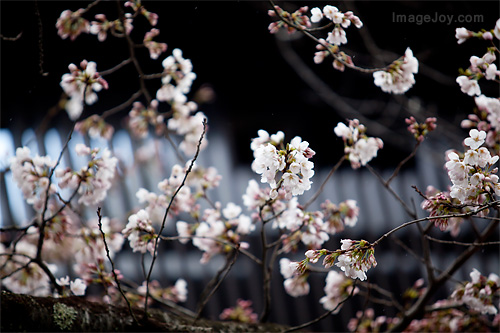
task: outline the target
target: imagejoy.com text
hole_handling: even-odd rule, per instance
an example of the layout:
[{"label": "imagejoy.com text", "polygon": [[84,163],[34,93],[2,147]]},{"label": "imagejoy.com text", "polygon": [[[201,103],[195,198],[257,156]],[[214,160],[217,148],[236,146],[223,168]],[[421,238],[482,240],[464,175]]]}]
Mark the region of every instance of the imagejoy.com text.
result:
[{"label": "imagejoy.com text", "polygon": [[462,14],[458,15],[452,14],[440,14],[436,12],[432,14],[398,14],[392,11],[392,22],[397,23],[410,23],[414,24],[421,25],[425,23],[443,23],[449,25],[456,23],[482,23],[484,18],[482,14]]}]

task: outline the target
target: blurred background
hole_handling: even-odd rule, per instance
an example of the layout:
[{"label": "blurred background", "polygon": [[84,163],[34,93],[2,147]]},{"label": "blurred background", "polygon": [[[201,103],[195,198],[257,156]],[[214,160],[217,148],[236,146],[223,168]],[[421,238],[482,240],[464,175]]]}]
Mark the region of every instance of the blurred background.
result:
[{"label": "blurred background", "polygon": [[[313,189],[300,200],[304,203],[318,189],[330,169],[343,154],[343,143],[332,131],[339,121],[357,118],[368,127],[368,135],[380,137],[385,145],[371,164],[387,178],[400,160],[413,151],[414,139],[406,130],[405,118],[412,115],[420,121],[430,116],[437,117],[438,127],[423,144],[418,155],[405,166],[392,186],[402,198],[418,207],[421,199],[410,186],[415,185],[423,191],[430,184],[444,191],[450,183],[443,167],[445,150],[452,148],[460,150],[467,131],[460,128],[460,123],[474,108],[474,99],[462,93],[455,81],[459,68],[467,69],[471,55],[481,56],[486,52],[487,42],[474,40],[458,45],[454,36],[457,26],[476,31],[493,28],[499,16],[499,3],[495,1],[342,1],[338,2],[304,1],[276,2],[290,13],[306,4],[311,8],[334,4],[342,11],[352,10],[364,23],[363,29],[346,28],[348,43],[341,48],[361,67],[382,67],[403,55],[407,47],[411,48],[420,65],[415,84],[405,95],[395,96],[384,93],[374,85],[372,76],[347,69],[344,73],[333,69],[329,58],[319,65],[314,64],[315,43],[300,34],[269,34],[267,27],[274,20],[266,14],[271,7],[267,1],[143,1],[149,11],[158,13],[160,34],[155,40],[168,43],[168,50],[155,61],[150,59],[146,49],[137,50],[137,57],[146,73],[160,73],[161,62],[175,48],[182,48],[184,58],[191,59],[197,78],[193,85],[192,96],[201,88],[213,90],[214,98],[199,106],[209,120],[209,147],[200,154],[199,163],[205,166],[215,166],[223,177],[220,188],[212,192],[212,200],[240,203],[249,179],[258,179],[249,168],[253,158],[249,142],[261,128],[271,133],[283,130],[287,141],[299,134],[316,151]],[[61,40],[54,25],[62,10],[85,8],[91,2],[33,1],[0,1],[2,37],[21,36],[15,41],[1,39],[1,123],[0,136],[1,226],[24,225],[32,213],[13,184],[7,163],[17,147],[27,144],[36,152],[57,158],[69,131],[70,122],[65,111],[57,107],[62,94],[59,82],[71,62],[77,64],[84,59],[97,62],[98,72],[110,68],[129,56],[124,40],[110,36],[100,43],[94,35],[80,35],[75,41]],[[388,230],[408,220],[406,213],[367,170],[352,171],[346,163],[330,181],[317,203],[328,199],[335,203],[350,199],[356,199],[361,210],[357,226],[331,238],[325,247],[336,249],[341,238],[374,240]],[[123,166],[134,166],[134,154],[140,146],[160,145],[163,162],[143,165],[123,179],[106,202],[104,213],[126,222],[128,212],[139,205],[134,193],[140,186],[155,192],[157,182],[170,174],[169,167],[177,162],[168,144],[151,136],[143,142],[132,140],[122,128],[128,108],[108,119],[117,129],[112,141],[92,143],[112,147]],[[203,287],[223,263],[223,258],[216,258],[206,267],[199,264],[200,252],[190,247],[165,243],[156,278],[171,282],[181,277],[189,282],[188,307],[192,308]],[[369,281],[401,293],[424,272],[418,261],[392,240],[381,244],[376,254],[379,266],[370,272]],[[283,280],[276,265],[273,278],[274,292],[271,320],[291,325],[311,320],[323,312],[318,300],[323,296],[324,275],[311,275],[311,295],[295,299],[286,295],[280,285]],[[227,280],[208,305],[204,314],[215,319],[223,308],[234,304],[237,298],[250,298],[259,312],[262,303],[260,278],[252,263],[241,256]],[[100,114],[128,99],[139,87],[131,66],[105,77],[111,88],[98,93],[99,101],[86,109],[84,117],[94,113]],[[364,304],[363,298],[358,297],[345,304],[339,316],[327,318],[311,328],[324,331],[341,330]],[[466,279],[473,266],[485,274],[499,271],[497,248],[485,248],[483,255],[474,257],[457,275],[458,280]],[[115,1],[103,1],[87,13],[86,19],[93,20],[95,14],[104,13],[110,20],[117,17]],[[416,228],[408,228],[397,233],[398,239],[418,252],[420,244]],[[131,252],[117,257],[117,265],[125,275],[137,272]],[[459,253],[436,246],[435,266],[441,267]],[[146,20],[135,20],[132,37],[139,41],[148,29]],[[498,96],[498,85],[480,84],[486,96]],[[423,14],[433,18],[446,18],[446,22],[419,22]],[[465,228],[459,236],[460,240],[471,241],[472,234]],[[397,22],[397,15],[416,18],[417,22]],[[149,82],[153,95],[160,85],[160,80]],[[76,134],[69,147],[87,139]],[[451,239],[448,235],[435,230],[433,236]],[[70,166],[78,161],[71,156],[64,160]],[[248,238],[252,247],[258,248],[258,239]],[[437,296],[446,297],[452,283]],[[378,315],[394,315],[378,307]],[[173,225],[166,231],[174,233]]]}]

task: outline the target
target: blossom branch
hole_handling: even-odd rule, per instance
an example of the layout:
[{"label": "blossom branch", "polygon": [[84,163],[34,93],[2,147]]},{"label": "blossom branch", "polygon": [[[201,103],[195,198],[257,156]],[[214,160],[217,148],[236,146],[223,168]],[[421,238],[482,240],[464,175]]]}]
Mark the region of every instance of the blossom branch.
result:
[{"label": "blossom branch", "polygon": [[166,220],[171,207],[175,198],[181,189],[185,184],[187,178],[190,173],[199,154],[201,145],[206,132],[207,121],[206,118],[203,121],[203,130],[200,136],[197,146],[195,154],[188,168],[185,173],[184,177],[181,183],[176,190],[172,196],[168,205],[165,211],[160,229],[157,236],[155,238],[154,246],[154,250],[151,264],[146,279],[146,286],[145,309],[145,314],[147,315],[148,302],[149,288],[149,284],[153,268],[157,257],[158,245],[161,234],[165,226]]},{"label": "blossom branch", "polygon": [[[148,105],[150,104],[152,99],[148,90],[146,86],[143,78],[144,74],[142,69],[137,58],[136,59],[135,52],[134,43],[129,35],[125,32],[124,36],[127,42],[128,46],[129,54],[139,78],[140,89],[146,99]],[[121,1],[117,0],[117,4],[119,16],[123,26],[126,26],[126,18],[123,10],[121,6]]]},{"label": "blossom branch", "polygon": [[[320,40],[309,32],[317,30],[311,30],[295,24],[286,18],[276,9],[276,5],[274,4],[273,0],[269,0],[271,4],[274,11],[279,18],[288,25],[299,31],[314,41],[318,44],[323,45],[323,44]],[[345,66],[363,73],[373,73],[377,71],[385,71],[389,66],[381,68],[366,69],[347,62],[341,57],[337,55],[328,47],[325,48],[333,58],[341,63]]]},{"label": "blossom branch", "polygon": [[[412,320],[423,313],[426,304],[431,298],[440,286],[442,286],[453,274],[457,270],[481,247],[479,246],[471,245],[454,260],[435,280],[431,282],[423,295],[413,304],[411,308],[406,311],[400,321],[389,330],[392,332],[398,332],[407,327]],[[495,230],[498,225],[497,221],[492,221],[485,229],[477,239],[475,243],[481,243]],[[498,205],[499,201],[495,201],[494,204]],[[488,207],[482,207],[485,209]]]},{"label": "blossom branch", "polygon": [[412,224],[419,223],[424,221],[428,221],[437,219],[441,219],[457,217],[468,217],[473,216],[478,213],[491,207],[499,206],[500,200],[497,200],[482,206],[476,210],[463,213],[450,214],[438,216],[431,216],[413,220],[405,223],[389,231],[382,236],[373,243],[372,242],[372,246],[375,246],[390,235],[395,232]]}]

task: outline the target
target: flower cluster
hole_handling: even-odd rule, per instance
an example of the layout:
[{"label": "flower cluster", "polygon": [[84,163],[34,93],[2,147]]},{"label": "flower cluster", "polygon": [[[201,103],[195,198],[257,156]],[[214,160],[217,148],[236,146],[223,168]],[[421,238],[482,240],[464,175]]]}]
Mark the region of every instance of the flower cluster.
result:
[{"label": "flower cluster", "polygon": [[[261,182],[270,184],[271,190],[271,198],[277,198],[279,188],[283,189],[287,199],[291,199],[292,196],[301,195],[312,186],[310,179],[314,174],[314,164],[308,159],[316,154],[309,146],[308,142],[303,140],[299,137],[295,137],[285,148],[283,144],[284,136],[278,133],[271,137],[265,130],[260,130],[258,138],[253,139],[251,147],[254,152],[254,160],[252,164],[252,170],[258,174],[261,174]],[[277,182],[276,177],[279,172],[282,172]]]},{"label": "flower cluster", "polygon": [[[431,310],[426,312],[422,319],[413,319],[405,330],[405,332],[490,332],[492,327],[485,318],[469,311],[459,308],[454,301],[446,299],[438,301],[431,306]],[[494,331],[498,331],[498,320],[494,320],[493,323]],[[391,320],[396,320],[397,324],[398,317]]]},{"label": "flower cluster", "polygon": [[90,105],[96,102],[98,98],[96,92],[108,88],[108,83],[99,74],[96,69],[96,63],[83,60],[80,64],[80,69],[73,63],[68,66],[70,73],[67,73],[62,76],[60,84],[64,91],[70,98],[67,102],[65,107],[71,120],[75,120],[79,118],[83,110],[83,103]]},{"label": "flower cluster", "polygon": [[100,137],[110,141],[114,133],[114,129],[113,126],[105,122],[104,118],[95,114],[75,124],[75,130],[83,134],[88,134],[92,138],[98,138]]},{"label": "flower cluster", "polygon": [[343,231],[345,226],[354,227],[356,224],[358,219],[359,209],[355,200],[350,199],[340,203],[338,206],[328,200],[321,204],[322,212],[324,216],[325,224],[323,228],[326,231],[330,234],[335,234]]},{"label": "flower cluster", "polygon": [[475,113],[469,115],[467,119],[463,120],[461,124],[462,128],[474,128],[480,131],[486,132],[485,145],[491,149],[496,155],[500,154],[500,99],[487,97],[485,95],[481,95],[474,98],[476,106]]},{"label": "flower cluster", "polygon": [[145,34],[143,42],[147,49],[149,50],[151,59],[157,59],[161,53],[165,52],[167,49],[167,44],[165,43],[160,43],[153,41],[153,38],[159,35],[160,31],[154,28]]},{"label": "flower cluster", "polygon": [[155,132],[158,136],[165,131],[166,127],[164,121],[164,116],[158,113],[158,104],[159,104],[157,100],[152,100],[150,104],[147,108],[140,102],[134,102],[132,109],[129,113],[128,122],[128,127],[132,134],[136,137],[141,138],[145,138],[148,134],[148,128],[150,124],[155,128]]},{"label": "flower cluster", "polygon": [[283,258],[279,260],[280,268],[280,272],[284,279],[285,279],[283,284],[286,291],[290,296],[296,297],[303,296],[309,294],[310,289],[310,285],[307,281],[308,275],[305,271],[300,274],[297,274],[297,263],[292,262],[287,258]]},{"label": "flower cluster", "polygon": [[[201,217],[201,222],[194,224],[190,224],[184,221],[177,221],[176,227],[182,243],[186,243],[191,238],[193,245],[203,252],[201,263],[207,263],[211,257],[219,253],[227,253],[232,251],[235,245],[244,248],[248,248],[249,244],[245,242],[241,242],[241,236],[249,234],[256,228],[252,222],[251,218],[241,213],[242,211],[241,207],[230,202],[223,210],[218,201],[213,208],[205,209]],[[229,245],[234,243],[234,246]]]},{"label": "flower cluster", "polygon": [[406,118],[405,121],[408,125],[408,131],[414,135],[414,137],[418,142],[422,142],[429,132],[433,131],[436,127],[436,123],[437,119],[434,117],[430,117],[426,119],[424,123],[418,123],[412,115],[410,118]]},{"label": "flower cluster", "polygon": [[483,194],[493,194],[500,195],[500,189],[499,178],[495,173],[499,170],[493,166],[497,163],[499,156],[491,156],[489,150],[485,147],[479,147],[484,143],[486,136],[486,132],[473,129],[469,132],[470,136],[464,140],[464,144],[470,148],[461,159],[458,154],[450,151],[447,155],[448,160],[445,165],[448,171],[448,174],[453,185],[450,191],[450,196],[457,199],[462,203],[471,204],[477,204],[484,199]]},{"label": "flower cluster", "polygon": [[362,281],[366,279],[366,271],[372,267],[376,267],[377,263],[374,256],[374,249],[368,242],[363,240],[359,241],[353,241],[349,239],[344,239],[340,241],[342,242],[341,249],[344,252],[338,256],[336,265],[344,272],[346,276],[354,279],[358,278]]},{"label": "flower cluster", "polygon": [[222,320],[229,320],[234,322],[249,323],[256,323],[258,319],[258,315],[253,312],[252,306],[252,302],[249,300],[237,299],[237,305],[234,307],[224,309],[222,313],[218,316]]},{"label": "flower cluster", "polygon": [[76,39],[81,33],[90,33],[90,25],[88,21],[81,16],[84,12],[83,8],[78,10],[73,12],[69,10],[64,10],[61,14],[56,23],[56,27],[58,30],[58,34],[63,40],[69,37],[72,41]]},{"label": "flower cluster", "polygon": [[343,139],[344,143],[344,151],[353,169],[356,169],[367,164],[372,159],[377,156],[377,151],[383,147],[383,141],[379,138],[369,137],[365,134],[366,130],[365,126],[359,123],[359,120],[355,119],[353,120],[349,120],[349,127],[340,121],[334,129],[335,134]]},{"label": "flower cluster", "polygon": [[[81,296],[85,295],[85,291],[87,286],[83,280],[78,278],[71,282],[69,276],[67,276],[63,278],[56,279],[56,281],[59,285],[63,287],[70,286],[70,291],[76,296]],[[62,291],[64,292],[65,287]]]},{"label": "flower cluster", "polygon": [[[88,8],[86,9],[81,8],[75,11],[66,10],[61,13],[56,23],[56,27],[58,30],[58,35],[63,39],[69,38],[73,41],[82,33],[97,35],[99,41],[105,41],[107,37],[108,31],[117,36],[122,36],[123,33],[130,34],[133,29],[133,21],[134,15],[130,13],[124,13],[124,22],[120,19],[108,20],[104,14],[96,14],[95,17],[96,21],[90,22],[82,16],[87,12]],[[140,0],[136,2],[128,1],[123,5],[126,7],[130,7],[136,12],[138,12],[146,17],[152,26],[156,25],[158,18],[157,14],[149,12],[141,5]]]},{"label": "flower cluster", "polygon": [[351,279],[347,279],[344,275],[332,270],[328,274],[326,278],[326,284],[324,288],[325,295],[320,300],[320,302],[326,310],[334,310],[332,314],[337,314],[340,310],[342,305],[339,303],[343,301],[352,294],[353,295],[357,294],[360,290],[358,288],[353,286],[353,282]]},{"label": "flower cluster", "polygon": [[[37,246],[27,240],[23,239],[13,246],[6,249],[3,244],[0,244],[0,272],[2,277],[2,285],[12,292],[16,293],[33,295],[38,296],[50,296],[49,279],[47,275],[40,266],[34,263],[30,263],[30,258],[36,258]],[[57,265],[46,264],[50,271],[54,274],[57,269]],[[12,260],[8,260],[10,256]]]},{"label": "flower cluster", "polygon": [[[288,33],[293,33],[296,31],[297,27],[301,29],[309,28],[311,25],[309,18],[306,14],[309,8],[306,6],[300,8],[291,14],[278,6],[274,6],[274,10],[269,10],[267,14],[271,17],[276,17],[278,13],[280,19],[279,21],[273,22],[269,25],[268,30],[273,34],[278,32],[282,28],[286,29]],[[287,23],[288,21],[291,25]]]},{"label": "flower cluster", "polygon": [[141,4],[141,0],[134,0],[132,1],[127,1],[124,5],[125,7],[129,7],[136,13],[138,13],[144,16],[149,22],[151,26],[156,26],[156,25],[158,21],[158,15],[149,11]]},{"label": "flower cluster", "polygon": [[481,58],[473,55],[470,59],[470,65],[468,69],[462,72],[460,76],[457,77],[456,81],[460,86],[462,92],[470,96],[477,96],[481,95],[481,90],[478,82],[481,78],[485,78],[487,80],[496,80],[500,77],[500,72],[495,64],[496,58],[494,49],[490,48]]},{"label": "flower cluster", "polygon": [[116,157],[112,157],[110,152],[106,147],[102,152],[99,158],[98,155],[101,150],[97,148],[91,149],[83,144],[77,144],[75,148],[76,154],[83,156],[90,156],[91,160],[77,172],[69,168],[56,171],[56,176],[61,179],[58,184],[61,188],[77,189],[80,196],[78,202],[88,206],[97,204],[103,201],[106,197],[107,191],[111,188],[113,179],[115,175],[116,165],[118,161]]},{"label": "flower cluster", "polygon": [[[186,302],[188,293],[187,286],[187,282],[183,279],[178,279],[174,285],[166,288],[161,288],[160,283],[156,280],[151,281],[149,284],[149,292],[152,297],[164,300],[168,300],[175,303]],[[146,281],[144,281],[142,285],[137,288],[137,293],[141,296],[140,300],[144,300],[147,290]],[[137,302],[137,305],[144,306],[144,302]]]},{"label": "flower cluster", "polygon": [[488,277],[482,275],[477,269],[472,269],[474,270],[470,273],[471,281],[464,285],[466,286],[461,285],[455,290],[451,296],[452,299],[468,306],[469,308],[482,314],[492,314],[496,315],[498,311],[494,304],[494,298],[500,296],[500,277],[492,272]]},{"label": "flower cluster", "polygon": [[49,177],[51,173],[51,169],[55,166],[55,162],[51,160],[49,156],[40,156],[36,155],[34,158],[30,157],[31,152],[28,147],[24,147],[16,149],[16,156],[12,157],[10,163],[10,168],[12,171],[13,180],[21,190],[26,201],[33,206],[34,209],[39,212],[43,210],[47,197],[57,192],[55,185],[50,183]]},{"label": "flower cluster", "polygon": [[[426,199],[421,203],[421,208],[430,212],[429,217],[435,217],[444,216],[452,214],[460,214],[468,211],[468,207],[461,208],[458,200],[451,197],[449,192],[441,192],[432,186],[428,186],[426,193]],[[458,236],[463,219],[456,217],[449,218],[437,218],[433,220],[436,227],[440,228],[441,231],[450,231],[450,234],[454,237]]]},{"label": "flower cluster", "polygon": [[377,71],[373,73],[374,81],[375,85],[380,87],[385,92],[397,94],[402,94],[409,90],[415,84],[414,74],[418,72],[418,68],[419,64],[417,59],[414,57],[411,49],[407,48],[404,56],[393,62],[386,70]]},{"label": "flower cluster", "polygon": [[[364,333],[373,332],[379,332],[390,329],[390,328],[398,323],[400,319],[398,318],[393,318],[385,316],[381,316],[375,317],[375,312],[371,307],[363,311],[358,311],[355,318],[351,318],[348,324],[349,331],[354,332]],[[409,332],[419,332],[419,330],[413,331],[413,330]],[[439,331],[431,330],[428,332],[435,332]]]},{"label": "flower cluster", "polygon": [[331,54],[335,55],[334,56],[333,67],[340,71],[345,71],[345,65],[353,65],[352,58],[344,52],[340,50],[338,46],[329,44],[323,39],[319,39],[319,44],[316,45],[317,52],[315,53],[314,60],[315,63],[318,64],[322,63],[325,58]]},{"label": "flower cluster", "polygon": [[135,214],[133,214],[129,217],[128,222],[126,226],[122,231],[123,236],[128,239],[130,246],[134,252],[146,253],[148,250],[152,256],[154,252],[154,241],[156,237],[155,231],[153,227],[148,213],[144,210],[141,210]]},{"label": "flower cluster", "polygon": [[332,32],[329,32],[326,41],[332,44],[337,45],[346,44],[347,42],[346,33],[344,29],[348,27],[353,23],[357,28],[361,28],[363,24],[359,18],[354,15],[352,11],[348,11],[345,13],[340,12],[336,6],[326,5],[322,10],[316,7],[311,10],[311,22],[316,23],[321,21],[321,19],[325,18],[333,22],[334,28]]},{"label": "flower cluster", "polygon": [[[191,115],[197,108],[197,103],[187,100],[186,94],[190,91],[193,80],[196,78],[196,74],[192,71],[192,62],[188,59],[184,59],[180,49],[174,49],[171,55],[163,60],[162,65],[164,68],[162,79],[162,86],[157,92],[156,96],[159,101],[166,102],[171,105],[173,115],[168,121],[168,129],[176,132],[184,137],[179,147],[184,153],[191,155],[195,153],[199,139],[204,129],[203,123],[206,116],[200,111]],[[203,149],[207,144],[207,140],[203,140],[200,149]]]},{"label": "flower cluster", "polygon": [[306,258],[300,262],[294,263],[293,268],[300,274],[304,274],[308,268],[308,263],[316,263],[324,255],[323,265],[326,269],[332,267],[337,259],[338,261],[335,265],[339,267],[344,272],[347,277],[354,279],[358,278],[362,281],[367,280],[366,271],[372,267],[376,267],[377,263],[374,256],[374,247],[368,242],[364,240],[359,241],[355,241],[348,239],[341,239],[341,250],[331,251],[325,249],[317,250],[309,250],[305,252]]},{"label": "flower cluster", "polygon": [[111,21],[108,20],[104,14],[98,14],[94,16],[97,21],[93,21],[92,20],[89,33],[93,34],[98,36],[98,40],[102,42],[106,40],[108,31],[109,31],[114,35],[119,35],[125,32],[128,36],[134,28],[132,24],[133,20],[131,13],[125,13],[125,18],[124,22],[125,24],[123,27],[122,20],[118,19]]}]

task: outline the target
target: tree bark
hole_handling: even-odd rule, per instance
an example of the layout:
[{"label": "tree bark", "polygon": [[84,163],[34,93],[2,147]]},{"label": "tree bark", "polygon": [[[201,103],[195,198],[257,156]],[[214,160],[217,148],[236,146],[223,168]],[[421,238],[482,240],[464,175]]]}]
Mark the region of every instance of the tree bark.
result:
[{"label": "tree bark", "polygon": [[[44,297],[36,297],[22,294],[18,294],[2,291],[1,298],[1,323],[0,327],[2,332],[36,331],[47,332],[71,331],[76,332],[116,331],[121,332],[226,332],[274,332],[286,330],[286,326],[274,324],[247,324],[231,322],[223,322],[200,319],[193,323],[192,319],[157,309],[150,309],[150,318],[135,324],[127,307],[91,302],[76,296],[62,298]],[[137,318],[144,318],[144,310],[137,308],[133,308],[134,313]]]}]

